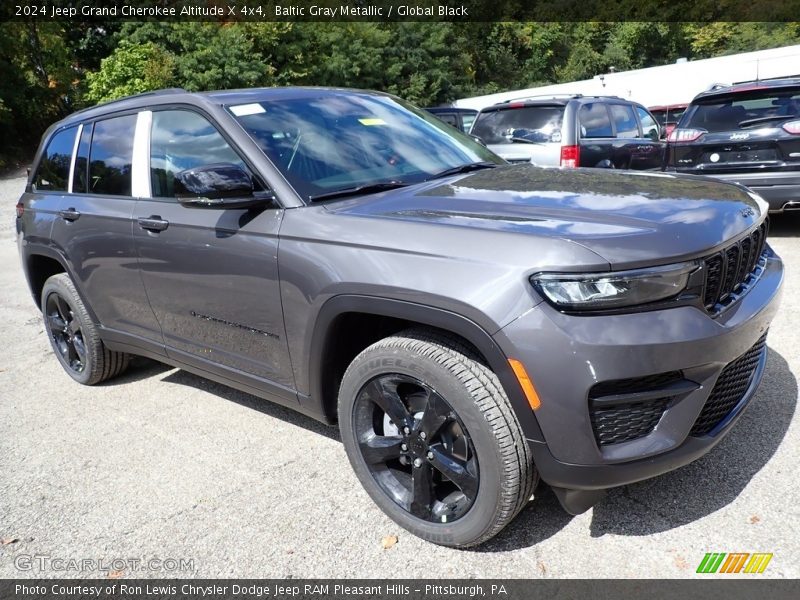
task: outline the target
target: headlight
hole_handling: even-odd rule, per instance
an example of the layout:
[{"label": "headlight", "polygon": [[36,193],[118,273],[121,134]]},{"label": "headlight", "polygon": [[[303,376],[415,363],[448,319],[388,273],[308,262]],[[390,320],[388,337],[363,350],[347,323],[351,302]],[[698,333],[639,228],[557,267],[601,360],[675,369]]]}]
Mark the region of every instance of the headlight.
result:
[{"label": "headlight", "polygon": [[566,273],[548,273],[535,275],[531,279],[532,284],[550,302],[560,308],[571,310],[602,310],[640,305],[668,299],[677,296],[686,289],[691,273],[699,267],[696,263],[683,263],[683,264],[637,270],[603,273],[578,274]]}]

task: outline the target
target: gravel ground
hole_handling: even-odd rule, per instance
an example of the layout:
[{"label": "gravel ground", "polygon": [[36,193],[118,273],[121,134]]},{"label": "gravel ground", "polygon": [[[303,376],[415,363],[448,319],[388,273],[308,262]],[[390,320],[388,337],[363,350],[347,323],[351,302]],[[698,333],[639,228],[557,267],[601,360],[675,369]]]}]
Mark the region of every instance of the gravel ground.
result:
[{"label": "gravel ground", "polygon": [[[190,559],[194,570],[157,569],[138,575],[221,577],[691,577],[705,552],[773,552],[765,577],[800,576],[800,515],[796,469],[800,432],[795,416],[800,368],[800,218],[775,218],[771,243],[787,264],[788,274],[782,309],[772,328],[769,344],[771,352],[763,385],[736,429],[709,455],[687,467],[655,479],[611,491],[605,501],[578,518],[563,513],[552,493],[543,486],[527,509],[493,541],[475,550],[457,551],[426,543],[401,530],[375,507],[353,476],[336,431],[282,408],[178,370],[144,360],[118,380],[91,389],[72,383],[52,356],[38,312],[27,291],[14,243],[13,207],[25,182],[19,177],[0,180],[0,321],[9,324],[6,339],[14,343],[0,357],[0,577],[81,576],[53,562],[43,570],[19,570],[29,556],[101,560],[109,567],[114,559]],[[387,535],[399,536],[395,546],[384,550],[380,541]],[[112,576],[137,574],[130,565]]]}]

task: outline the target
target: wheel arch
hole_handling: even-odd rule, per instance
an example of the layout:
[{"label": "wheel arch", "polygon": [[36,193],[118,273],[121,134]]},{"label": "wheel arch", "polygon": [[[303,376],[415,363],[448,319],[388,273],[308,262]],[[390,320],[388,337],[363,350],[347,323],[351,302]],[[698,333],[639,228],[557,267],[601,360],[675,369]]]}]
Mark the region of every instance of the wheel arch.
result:
[{"label": "wheel arch", "polygon": [[23,263],[26,277],[32,297],[37,307],[41,309],[41,296],[46,280],[55,274],[64,273],[69,276],[85,307],[94,322],[97,322],[97,318],[70,267],[68,262],[60,253],[53,249],[45,246],[28,246],[25,250]]},{"label": "wheel arch", "polygon": [[328,357],[335,356],[339,326],[348,315],[361,315],[386,319],[395,324],[393,328],[389,326],[387,335],[411,326],[422,326],[437,329],[460,337],[474,347],[486,361],[490,369],[495,373],[509,398],[526,438],[539,441],[543,439],[538,423],[510,366],[506,355],[488,332],[475,322],[461,315],[444,309],[401,300],[360,295],[338,295],[328,300],[318,312],[308,350],[309,362],[308,372],[311,401],[328,422],[335,422],[338,387],[331,379],[332,364]]}]

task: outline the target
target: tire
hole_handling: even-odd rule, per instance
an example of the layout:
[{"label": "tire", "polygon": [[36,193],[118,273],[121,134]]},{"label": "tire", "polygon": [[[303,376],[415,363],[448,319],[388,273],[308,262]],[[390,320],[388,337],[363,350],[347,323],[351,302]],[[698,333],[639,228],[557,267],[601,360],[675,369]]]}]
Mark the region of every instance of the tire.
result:
[{"label": "tire", "polygon": [[62,273],[52,276],[45,281],[41,297],[41,308],[47,334],[54,352],[64,370],[76,381],[85,385],[93,385],[119,375],[128,368],[129,354],[108,350],[99,336],[98,328],[92,320],[72,281],[67,274]]},{"label": "tire", "polygon": [[[341,382],[338,409],[340,431],[348,457],[360,482],[376,504],[398,524],[420,538],[443,546],[468,547],[484,543],[503,529],[528,502],[539,479],[531,453],[516,416],[497,377],[469,347],[450,335],[421,329],[409,329],[370,345],[352,361]],[[426,429],[436,433],[421,437]],[[407,410],[405,414],[399,407],[398,399]]]}]

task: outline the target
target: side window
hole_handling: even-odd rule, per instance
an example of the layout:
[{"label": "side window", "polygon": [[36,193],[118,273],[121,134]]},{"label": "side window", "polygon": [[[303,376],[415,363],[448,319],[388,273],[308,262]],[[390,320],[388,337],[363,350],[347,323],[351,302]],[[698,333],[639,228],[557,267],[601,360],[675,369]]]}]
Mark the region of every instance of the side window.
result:
[{"label": "side window", "polygon": [[436,114],[440,119],[454,127],[459,128],[458,118],[457,115],[450,113]]},{"label": "side window", "polygon": [[250,173],[249,169],[216,129],[206,118],[194,112],[186,110],[169,110],[153,112],[150,148],[150,164],[152,197],[174,198],[179,191],[182,197],[186,196],[185,192],[176,186],[175,176],[182,171],[208,165],[219,163],[233,164]]},{"label": "side window", "polygon": [[613,137],[611,124],[605,104],[597,102],[585,104],[581,107],[579,113],[579,121],[581,132],[581,137],[586,138],[600,138]]},{"label": "side window", "polygon": [[647,111],[640,107],[637,107],[637,112],[642,126],[643,136],[655,140],[659,139],[659,126],[651,115]]},{"label": "side window", "polygon": [[637,121],[632,108],[630,105],[616,104],[609,105],[612,118],[615,125],[617,138],[638,138],[640,134]]},{"label": "side window", "polygon": [[72,154],[77,130],[77,125],[63,130],[54,135],[49,142],[38,167],[36,175],[33,180],[34,190],[39,191],[66,191],[68,187],[69,172]]},{"label": "side window", "polygon": [[95,122],[92,138],[89,165],[89,192],[99,194],[131,196],[131,175],[134,131],[137,119],[136,115],[127,115]]},{"label": "side window", "polygon": [[77,151],[73,176],[72,187],[73,193],[86,193],[89,191],[88,186],[88,177],[89,149],[92,136],[93,123],[86,123],[83,127]]}]

